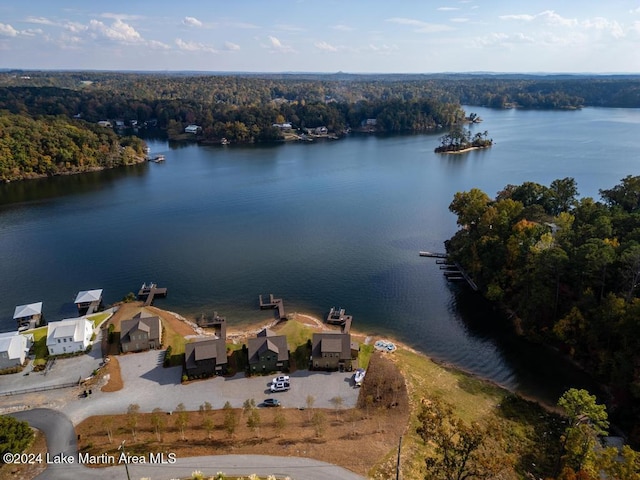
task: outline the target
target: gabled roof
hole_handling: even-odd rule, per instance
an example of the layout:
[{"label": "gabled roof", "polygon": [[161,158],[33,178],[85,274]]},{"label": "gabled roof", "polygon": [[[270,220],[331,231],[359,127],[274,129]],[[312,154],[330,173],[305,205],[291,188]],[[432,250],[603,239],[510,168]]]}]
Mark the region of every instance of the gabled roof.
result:
[{"label": "gabled roof", "polygon": [[277,335],[273,331],[268,329],[269,328],[264,328],[256,335],[259,337],[269,337]]},{"label": "gabled roof", "polygon": [[9,332],[0,334],[0,352],[7,352],[9,359],[13,359],[20,358],[20,353],[27,350],[27,340],[25,336],[21,335],[17,332]]},{"label": "gabled roof", "polygon": [[215,365],[223,365],[227,363],[226,346],[224,339],[209,339],[205,340],[200,340],[185,344],[185,360],[186,368],[189,369],[197,367],[199,362],[210,360],[215,360]]},{"label": "gabled roof", "polygon": [[123,320],[121,323],[121,343],[126,343],[130,342],[130,334],[137,330],[145,331],[148,335],[149,339],[160,339],[161,333],[161,322],[159,317],[155,316],[143,316],[141,315],[131,319]]},{"label": "gabled roof", "polygon": [[41,314],[43,302],[34,303],[25,305],[16,306],[13,318],[16,319],[21,318],[28,317]]},{"label": "gabled roof", "polygon": [[272,352],[277,355],[277,361],[287,361],[289,358],[288,346],[286,336],[282,335],[275,335],[275,333],[264,328],[263,332],[268,333],[269,336],[265,335],[261,336],[258,333],[258,337],[249,339],[248,344],[248,356],[250,364],[257,363],[259,362],[259,356],[268,351]]},{"label": "gabled roof", "polygon": [[351,358],[351,349],[350,351],[351,338],[350,334],[346,333],[330,332],[325,333],[314,333],[312,337],[312,357],[322,357],[322,353],[339,353],[339,358],[342,360],[346,360]]},{"label": "gabled roof", "polygon": [[93,330],[91,322],[82,316],[78,318],[66,319],[56,322],[50,322],[47,327],[48,328],[46,345],[52,345],[57,344],[57,339],[62,338],[70,338],[71,336],[73,342],[85,342],[85,332]]},{"label": "gabled roof", "polygon": [[103,290],[101,289],[97,289],[95,290],[83,291],[79,292],[74,302],[75,304],[82,303],[89,303],[93,302],[98,301],[102,298],[102,294]]}]

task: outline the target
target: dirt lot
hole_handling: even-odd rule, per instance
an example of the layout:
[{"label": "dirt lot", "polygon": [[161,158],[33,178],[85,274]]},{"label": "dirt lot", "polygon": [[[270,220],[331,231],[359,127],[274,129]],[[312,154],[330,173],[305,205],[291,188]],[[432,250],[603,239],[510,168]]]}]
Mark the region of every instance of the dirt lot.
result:
[{"label": "dirt lot", "polygon": [[[185,414],[184,434],[180,428],[181,414],[174,411],[172,415],[163,412],[155,416],[158,433],[154,429],[153,413],[135,415],[137,425],[135,439],[133,433],[133,416],[91,417],[75,428],[80,436],[79,449],[97,455],[104,453],[114,454],[122,440],[126,440],[130,453],[156,452],[175,453],[178,458],[214,454],[266,454],[284,456],[303,456],[337,464],[363,475],[367,474],[373,466],[387,463],[389,471],[393,471],[395,450],[400,435],[404,433],[408,418],[408,402],[406,388],[394,364],[381,356],[374,356],[361,391],[361,407],[349,410],[335,409],[306,409],[258,408],[259,426],[253,430],[247,425],[250,414],[239,409],[231,410],[233,414],[223,409],[206,412],[189,412]],[[232,414],[237,418],[237,427],[231,435],[225,427]],[[211,419],[212,426],[208,432],[206,418]],[[278,414],[283,415],[278,422]],[[112,437],[109,443],[109,431]]]}]

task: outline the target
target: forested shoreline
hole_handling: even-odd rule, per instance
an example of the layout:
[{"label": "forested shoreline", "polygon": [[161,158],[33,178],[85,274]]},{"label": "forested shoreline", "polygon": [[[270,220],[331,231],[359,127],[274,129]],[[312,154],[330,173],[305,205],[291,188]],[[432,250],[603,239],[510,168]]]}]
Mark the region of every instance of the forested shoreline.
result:
[{"label": "forested shoreline", "polygon": [[448,254],[466,268],[486,298],[502,305],[511,312],[516,328],[527,337],[562,349],[607,388],[613,419],[626,428],[634,445],[640,443],[640,300],[640,176],[628,176],[613,188],[600,190],[601,202],[590,198],[578,198],[577,184],[573,178],[557,179],[547,187],[533,182],[507,186],[493,199],[479,189],[456,193],[449,209],[457,215],[460,229],[446,244]]},{"label": "forested shoreline", "polygon": [[[127,126],[135,131],[149,126],[161,129],[169,139],[194,140],[204,143],[246,143],[277,142],[289,138],[308,140],[304,134],[319,131],[335,139],[352,130],[373,133],[419,132],[462,125],[467,119],[462,104],[503,108],[507,107],[561,109],[575,109],[590,105],[603,106],[640,107],[640,77],[624,76],[435,75],[263,74],[177,74],[100,72],[9,72],[0,73],[0,115],[3,119],[4,153],[0,161],[0,179],[5,181],[66,173],[73,173],[131,163],[142,154],[142,143],[126,140],[135,153],[128,150],[116,152],[116,138],[96,122],[111,121],[120,134]],[[54,140],[44,141],[24,133],[10,135],[13,140],[6,140],[9,124],[19,129],[55,136]],[[86,136],[76,147],[60,147],[66,142],[74,143],[79,136]],[[55,128],[47,127],[45,117],[57,117]],[[197,125],[196,133],[184,133],[187,125]],[[45,149],[56,143],[51,153]],[[483,137],[483,147],[490,143]]]}]

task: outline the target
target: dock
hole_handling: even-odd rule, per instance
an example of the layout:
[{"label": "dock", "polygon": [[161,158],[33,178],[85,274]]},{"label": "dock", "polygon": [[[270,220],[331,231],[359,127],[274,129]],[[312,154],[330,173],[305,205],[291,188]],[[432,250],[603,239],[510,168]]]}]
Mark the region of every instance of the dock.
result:
[{"label": "dock", "polygon": [[341,326],[342,333],[349,333],[351,326],[353,320],[351,315],[347,315],[345,309],[338,307],[331,307],[326,319],[326,323],[328,324]]},{"label": "dock", "polygon": [[144,306],[149,306],[153,303],[154,297],[166,297],[167,293],[167,288],[160,288],[154,283],[147,284],[143,283],[138,293],[138,299],[145,299]]},{"label": "dock", "polygon": [[263,301],[263,296],[259,294],[259,302],[261,310],[270,309],[277,309],[277,314],[279,319],[282,320],[287,318],[285,312],[283,301],[281,298],[274,298],[274,294],[269,294],[269,301]]},{"label": "dock", "polygon": [[420,251],[419,254],[422,257],[437,258],[436,263],[443,272],[448,281],[466,281],[471,288],[475,291],[478,291],[478,286],[458,262],[452,262],[448,259],[448,255],[444,253],[425,251]]},{"label": "dock", "polygon": [[157,155],[153,157],[148,157],[147,160],[151,162],[158,163],[162,162],[165,160],[165,156],[163,155]]},{"label": "dock", "polygon": [[445,259],[449,256],[445,253],[434,252],[426,251],[420,251],[419,254],[422,257],[424,257],[437,258]]}]

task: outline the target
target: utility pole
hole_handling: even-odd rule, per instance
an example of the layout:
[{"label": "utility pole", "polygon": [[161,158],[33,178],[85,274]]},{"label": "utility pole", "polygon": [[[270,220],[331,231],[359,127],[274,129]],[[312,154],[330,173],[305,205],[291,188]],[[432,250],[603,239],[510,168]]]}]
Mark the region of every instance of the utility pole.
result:
[{"label": "utility pole", "polygon": [[400,480],[400,464],[401,452],[402,438],[402,434],[399,439],[398,452],[397,458],[396,475],[396,480]]},{"label": "utility pole", "polygon": [[126,453],[124,449],[125,441],[124,439],[121,444],[118,448],[118,450],[122,450],[122,451],[125,455],[125,468],[128,480],[131,480],[130,475],[128,469],[128,460],[126,457]]}]

